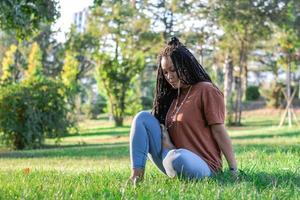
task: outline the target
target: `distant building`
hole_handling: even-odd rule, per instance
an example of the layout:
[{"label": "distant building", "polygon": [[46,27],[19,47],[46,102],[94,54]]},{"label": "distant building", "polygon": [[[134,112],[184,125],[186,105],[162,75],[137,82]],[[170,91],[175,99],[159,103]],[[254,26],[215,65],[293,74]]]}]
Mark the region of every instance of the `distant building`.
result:
[{"label": "distant building", "polygon": [[82,33],[86,31],[87,25],[87,20],[89,12],[89,9],[87,8],[85,8],[81,11],[77,12],[73,14],[73,23],[76,27],[77,31]]}]

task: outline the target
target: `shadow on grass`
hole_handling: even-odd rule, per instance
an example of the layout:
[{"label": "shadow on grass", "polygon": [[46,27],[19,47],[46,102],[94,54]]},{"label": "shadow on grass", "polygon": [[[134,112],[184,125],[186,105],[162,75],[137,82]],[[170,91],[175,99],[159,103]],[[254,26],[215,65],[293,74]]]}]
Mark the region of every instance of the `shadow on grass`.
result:
[{"label": "shadow on grass", "polygon": [[279,121],[275,120],[267,120],[263,119],[265,120],[255,121],[250,121],[245,124],[245,127],[250,127],[248,126],[252,127],[250,126],[259,127],[274,126],[278,125],[279,123]]},{"label": "shadow on grass", "polygon": [[[278,170],[278,171],[274,173],[270,173],[261,171],[257,171],[253,169],[245,169],[239,172],[238,178],[232,176],[230,172],[227,171],[219,173],[215,176],[208,180],[217,183],[220,187],[225,186],[230,186],[234,187],[240,184],[244,183],[249,184],[254,187],[259,191],[262,191],[266,189],[279,188],[288,188],[296,190],[300,188],[300,181],[299,168],[296,172],[286,171],[282,171]],[[202,181],[202,179],[190,179],[182,176],[177,178],[189,185],[191,181],[196,183]]]},{"label": "shadow on grass", "polygon": [[264,189],[277,187],[278,188],[295,186],[296,187],[300,187],[300,177],[298,173],[289,171],[279,171],[275,173],[259,172],[255,172],[246,170],[238,175],[239,179],[238,180],[234,180],[230,174],[230,173],[226,172],[219,174],[215,177],[213,178],[218,184],[223,185],[230,185],[237,184],[245,182],[249,182],[259,190],[264,190]]},{"label": "shadow on grass", "polygon": [[252,135],[248,135],[236,136],[232,136],[231,139],[246,139],[265,138],[282,137],[289,137],[300,136],[300,131],[293,131],[291,132],[282,133],[276,134],[266,134]]},{"label": "shadow on grass", "polygon": [[[129,130],[130,126],[124,126],[120,127],[105,127],[101,128],[87,129],[83,130],[81,133],[75,134],[71,134],[64,137],[88,136],[100,136],[104,135],[119,136],[127,135],[129,134]],[[117,130],[120,129],[121,127],[121,130]]]},{"label": "shadow on grass", "polygon": [[106,158],[115,159],[129,157],[129,145],[126,141],[121,143],[106,144],[102,144],[74,145],[63,146],[57,147],[49,146],[48,148],[44,149],[26,150],[22,151],[0,152],[0,158],[5,158],[9,159],[14,158],[57,158],[61,157],[76,158],[91,158],[102,159]]}]

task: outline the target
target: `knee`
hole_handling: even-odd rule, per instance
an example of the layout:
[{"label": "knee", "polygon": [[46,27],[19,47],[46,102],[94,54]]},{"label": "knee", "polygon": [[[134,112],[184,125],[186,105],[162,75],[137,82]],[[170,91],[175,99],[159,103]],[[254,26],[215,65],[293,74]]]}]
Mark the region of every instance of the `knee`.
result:
[{"label": "knee", "polygon": [[140,111],[140,112],[136,114],[133,120],[135,122],[143,121],[144,120],[149,117],[152,117],[152,114],[150,112],[146,111]]},{"label": "knee", "polygon": [[163,165],[165,169],[166,173],[169,177],[173,178],[177,175],[178,169],[178,161],[180,158],[180,154],[174,149],[175,150],[170,150],[166,156],[163,161]]},{"label": "knee", "polygon": [[166,171],[168,176],[173,177],[176,175],[181,177],[181,176],[189,178],[196,178],[196,179],[205,177],[211,175],[211,172],[207,164],[203,161],[198,159],[191,154],[191,152],[185,149],[177,149],[173,151],[175,152],[168,152],[171,154],[166,156],[166,160],[164,160],[166,165],[171,171],[170,176],[168,173],[167,168]]}]

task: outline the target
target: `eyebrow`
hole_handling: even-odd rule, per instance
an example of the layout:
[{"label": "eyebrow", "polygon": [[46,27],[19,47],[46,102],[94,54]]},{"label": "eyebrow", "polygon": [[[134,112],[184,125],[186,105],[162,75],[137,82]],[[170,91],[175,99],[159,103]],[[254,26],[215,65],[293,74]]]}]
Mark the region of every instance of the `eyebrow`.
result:
[{"label": "eyebrow", "polygon": [[[176,70],[174,66],[175,65],[171,65],[169,68],[169,70]],[[166,70],[161,67],[163,71],[167,71]]]}]

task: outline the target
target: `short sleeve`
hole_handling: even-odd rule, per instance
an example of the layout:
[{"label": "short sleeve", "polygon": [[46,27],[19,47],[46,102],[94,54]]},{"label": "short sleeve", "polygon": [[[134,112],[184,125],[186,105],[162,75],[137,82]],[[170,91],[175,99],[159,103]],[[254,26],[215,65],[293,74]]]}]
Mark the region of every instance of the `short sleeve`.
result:
[{"label": "short sleeve", "polygon": [[202,95],[202,103],[203,107],[202,109],[204,112],[204,116],[206,121],[209,126],[215,124],[222,124],[224,123],[225,115],[225,111],[224,96],[222,92],[214,86],[212,85],[206,85],[206,87],[203,91]]}]

